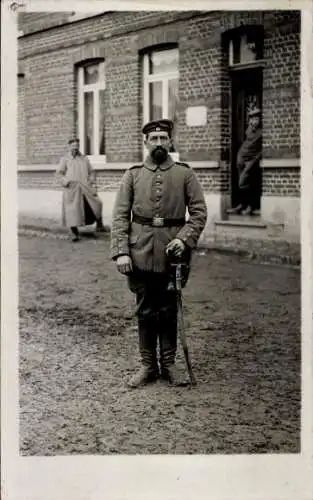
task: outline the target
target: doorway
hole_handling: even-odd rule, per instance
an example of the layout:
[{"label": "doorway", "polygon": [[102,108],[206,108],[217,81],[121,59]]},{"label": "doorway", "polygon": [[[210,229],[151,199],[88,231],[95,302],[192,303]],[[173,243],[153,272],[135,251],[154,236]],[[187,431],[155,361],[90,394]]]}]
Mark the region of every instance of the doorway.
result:
[{"label": "doorway", "polygon": [[[244,69],[232,71],[232,129],[231,133],[232,137],[231,156],[231,201],[232,207],[236,207],[239,203],[238,174],[236,160],[238,151],[241,145],[244,140],[248,122],[248,114],[249,110],[257,107],[262,110],[262,97],[263,79],[262,68]],[[259,188],[256,194],[257,198],[255,204],[256,209],[260,209],[261,203],[262,179],[262,173],[260,168],[259,182]]]}]

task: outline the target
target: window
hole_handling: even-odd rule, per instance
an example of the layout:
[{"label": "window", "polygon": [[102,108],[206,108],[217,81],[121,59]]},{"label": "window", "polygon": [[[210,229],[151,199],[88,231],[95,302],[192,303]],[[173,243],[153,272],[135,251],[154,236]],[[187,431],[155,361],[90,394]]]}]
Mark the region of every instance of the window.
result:
[{"label": "window", "polygon": [[82,154],[96,157],[105,155],[105,62],[99,62],[85,65],[78,68],[78,133],[80,141]]},{"label": "window", "polygon": [[260,27],[256,26],[250,26],[235,30],[235,33],[229,43],[229,65],[232,66],[255,63],[263,58],[263,36]]},{"label": "window", "polygon": [[173,120],[174,124],[173,140],[174,146],[172,152],[176,151],[175,146],[175,140],[177,135],[178,107],[178,84],[179,80],[178,59],[178,48],[163,50],[157,50],[144,55],[143,64],[144,106],[143,120],[145,124],[150,120],[169,119]]}]

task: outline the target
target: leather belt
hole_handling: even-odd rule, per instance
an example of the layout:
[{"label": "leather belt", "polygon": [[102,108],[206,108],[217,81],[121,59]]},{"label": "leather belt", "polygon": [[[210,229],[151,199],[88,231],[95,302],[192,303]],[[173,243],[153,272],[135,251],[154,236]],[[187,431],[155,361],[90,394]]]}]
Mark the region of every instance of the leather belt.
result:
[{"label": "leather belt", "polygon": [[134,214],[133,213],[132,221],[143,225],[149,225],[153,227],[167,227],[182,226],[186,223],[185,218],[176,219],[157,217],[150,218],[144,217]]}]

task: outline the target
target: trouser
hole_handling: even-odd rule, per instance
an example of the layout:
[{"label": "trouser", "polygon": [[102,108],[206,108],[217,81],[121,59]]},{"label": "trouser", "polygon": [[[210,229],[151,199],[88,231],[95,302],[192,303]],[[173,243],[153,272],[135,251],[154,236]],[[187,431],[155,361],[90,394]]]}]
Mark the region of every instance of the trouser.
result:
[{"label": "trouser", "polygon": [[244,171],[241,169],[239,169],[239,188],[240,204],[244,206],[245,208],[249,206],[254,209],[259,208],[259,200],[261,193],[261,185],[262,181],[261,176],[261,169],[255,165],[248,178],[244,175]]},{"label": "trouser", "polygon": [[71,226],[70,229],[72,235],[78,237],[79,235],[78,228],[75,226]]},{"label": "trouser", "polygon": [[157,273],[140,271],[135,269],[128,277],[129,289],[136,294],[136,312],[138,323],[139,343],[139,347],[142,363],[146,367],[157,368],[157,343],[159,339],[160,359],[161,368],[166,368],[174,364],[177,350],[177,310],[175,290],[171,291],[167,290],[168,284],[168,275],[164,273]]},{"label": "trouser", "polygon": [[246,208],[250,205],[253,209],[255,204],[255,203],[254,191],[248,188],[244,188],[246,189],[240,189],[240,203],[244,206],[242,207]]}]

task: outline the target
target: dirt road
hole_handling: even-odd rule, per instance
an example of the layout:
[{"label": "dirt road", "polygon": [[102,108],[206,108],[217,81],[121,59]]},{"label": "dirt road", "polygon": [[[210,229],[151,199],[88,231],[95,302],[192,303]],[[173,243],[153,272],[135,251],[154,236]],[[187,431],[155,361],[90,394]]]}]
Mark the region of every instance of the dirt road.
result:
[{"label": "dirt road", "polygon": [[[20,266],[20,439],[21,453],[27,455],[91,454],[184,454],[298,452],[300,421],[300,274],[298,270],[285,267],[260,265],[240,260],[237,256],[213,253],[194,256],[190,281],[184,293],[184,307],[187,336],[198,385],[194,388],[173,388],[161,382],[136,391],[127,390],[124,383],[139,363],[136,322],[132,316],[134,297],[127,289],[125,279],[116,272],[115,265],[108,260],[109,240],[87,238],[75,245],[66,240],[23,236],[19,244]],[[182,352],[180,348],[177,362],[181,369],[185,370]]]}]

